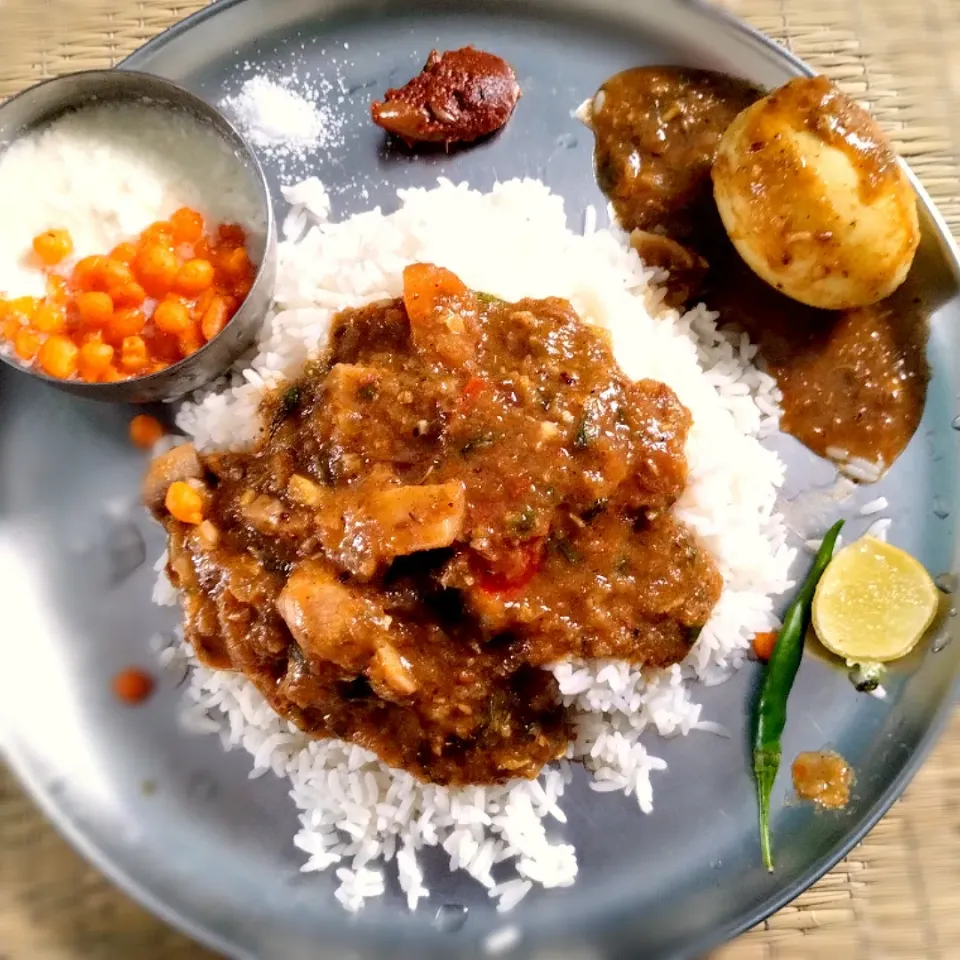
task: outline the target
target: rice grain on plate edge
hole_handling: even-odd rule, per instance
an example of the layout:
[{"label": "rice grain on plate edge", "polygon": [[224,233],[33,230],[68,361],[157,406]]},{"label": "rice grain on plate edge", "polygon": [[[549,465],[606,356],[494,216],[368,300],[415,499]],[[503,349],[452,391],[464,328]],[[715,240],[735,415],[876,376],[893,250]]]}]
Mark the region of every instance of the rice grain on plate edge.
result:
[{"label": "rice grain on plate edge", "polygon": [[[584,319],[610,329],[616,358],[629,377],[650,377],[670,385],[694,416],[686,450],[690,471],[687,489],[675,508],[711,552],[725,580],[722,596],[685,663],[662,671],[641,671],[619,662],[563,663],[553,668],[566,702],[577,710],[577,735],[568,755],[589,767],[595,791],[632,794],[643,812],[652,810],[651,772],[667,766],[639,741],[646,729],[665,736],[712,728],[691,698],[687,681],[720,682],[743,661],[754,633],[776,627],[772,597],[789,587],[788,570],[792,555],[775,503],[785,470],[776,455],[762,447],[758,438],[776,427],[778,393],[774,381],[753,365],[755,349],[745,337],[718,333],[715,316],[701,306],[682,314],[657,310],[656,274],[644,266],[619,231],[597,230],[582,236],[568,231],[562,199],[535,180],[510,180],[485,195],[442,179],[437,189],[400,191],[401,208],[387,217],[378,208],[335,225],[328,222],[329,202],[320,182],[313,179],[283,190],[292,207],[285,223],[274,310],[250,364],[180,411],[178,423],[201,449],[250,444],[258,430],[257,409],[263,390],[298,372],[308,357],[323,352],[331,319],[341,309],[401,295],[401,269],[414,260],[434,262],[453,270],[470,286],[509,299],[556,296],[568,298]],[[572,884],[578,868],[572,846],[548,840],[544,820],[566,821],[558,802],[572,774],[566,759],[531,781],[455,790],[426,784],[385,766],[370,751],[338,741],[311,739],[275,714],[242,675],[206,670],[182,643],[166,649],[164,657],[192,662],[185,721],[192,730],[219,732],[226,748],[241,746],[254,756],[254,777],[269,770],[289,778],[302,825],[293,842],[308,855],[303,871],[336,869],[338,901],[351,912],[385,891],[384,862],[396,859],[398,880],[411,909],[428,894],[417,853],[426,846],[442,846],[453,869],[463,869],[486,887],[501,911],[511,909],[536,883],[548,887]],[[163,579],[154,599],[175,604],[175,594]]]}]

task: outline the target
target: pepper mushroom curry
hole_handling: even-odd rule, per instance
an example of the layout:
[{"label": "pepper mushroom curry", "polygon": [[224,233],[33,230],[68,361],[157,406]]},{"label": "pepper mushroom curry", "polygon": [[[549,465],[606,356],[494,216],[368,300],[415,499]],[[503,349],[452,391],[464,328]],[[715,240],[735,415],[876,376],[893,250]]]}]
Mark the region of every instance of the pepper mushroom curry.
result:
[{"label": "pepper mushroom curry", "polygon": [[[658,667],[683,659],[720,595],[721,577],[709,555],[670,510],[687,482],[684,446],[691,416],[667,385],[629,380],[619,371],[606,338],[559,298],[508,303],[470,290],[451,272],[424,263],[405,269],[403,298],[343,311],[335,320],[328,355],[264,402],[262,436],[252,451],[201,454],[182,445],[153,461],[142,495],[169,533],[169,577],[183,594],[187,637],[203,664],[247,674],[276,711],[310,734],[353,741],[424,780],[446,784],[484,783],[531,776],[566,750],[572,728],[548,665],[564,659],[610,657]],[[198,498],[183,514],[179,483]]]}]

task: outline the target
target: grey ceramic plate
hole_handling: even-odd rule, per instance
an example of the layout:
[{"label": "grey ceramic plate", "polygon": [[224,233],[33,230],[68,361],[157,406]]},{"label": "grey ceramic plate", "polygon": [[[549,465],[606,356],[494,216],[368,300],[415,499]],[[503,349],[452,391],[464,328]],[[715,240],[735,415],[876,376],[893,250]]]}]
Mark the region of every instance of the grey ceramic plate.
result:
[{"label": "grey ceramic plate", "polygon": [[[174,624],[175,613],[150,606],[151,561],[161,550],[161,537],[134,501],[143,461],[125,439],[131,411],[77,401],[4,370],[0,376],[0,569],[5,615],[0,695],[10,758],[47,812],[88,856],[155,911],[227,954],[273,960],[482,955],[489,934],[510,925],[518,955],[561,958],[682,956],[734,934],[789,900],[833,864],[889,806],[914,771],[950,707],[960,643],[896,666],[885,702],[855,693],[842,671],[807,656],[792,699],[784,756],[831,743],[853,763],[858,777],[853,801],[843,813],[825,814],[788,802],[788,776],[781,776],[774,800],[778,870],[772,877],[760,868],[745,736],[746,703],[757,673],[748,668],[728,684],[702,692],[706,713],[733,731],[729,741],[701,734],[655,745],[671,766],[655,779],[655,812],[646,818],[624,797],[592,794],[581,779],[564,802],[571,820],[564,831],[579,850],[580,876],[574,888],[531,894],[511,916],[498,917],[474,885],[430,864],[431,903],[409,915],[394,889],[354,920],[339,912],[328,877],[298,874],[300,858],[290,842],[297,820],[282,783],[270,778],[248,781],[249,757],[223,754],[215,737],[191,738],[177,729],[175,678],[163,678],[158,693],[139,711],[121,708],[110,694],[110,677],[128,663],[153,664],[147,637]],[[603,204],[591,172],[591,138],[569,113],[611,73],[634,64],[680,62],[734,72],[771,87],[807,69],[769,42],[700,6],[658,0],[519,0],[467,3],[376,0],[238,0],[214,5],[149,44],[126,63],[163,74],[215,102],[256,68],[330,81],[344,123],[342,148],[310,157],[301,173],[315,173],[331,186],[339,214],[395,203],[395,188],[430,184],[441,174],[488,188],[496,178],[536,175],[565,196],[573,224],[588,203]],[[919,267],[937,304],[930,349],[934,375],[923,423],[904,455],[880,485],[860,491],[846,511],[881,493],[890,500],[891,537],[937,573],[955,571],[959,432],[951,428],[960,389],[960,313],[956,263],[944,229],[924,197],[927,239]],[[503,134],[469,151],[415,158],[388,151],[367,117],[373,95],[415,73],[430,50],[469,43],[501,53],[516,67],[525,95]],[[786,438],[775,439],[789,466],[787,497],[831,484],[832,470]],[[470,907],[458,932],[440,930],[433,916],[446,903]],[[852,519],[848,534],[861,533],[867,521]],[[945,611],[939,640],[954,624]]]}]

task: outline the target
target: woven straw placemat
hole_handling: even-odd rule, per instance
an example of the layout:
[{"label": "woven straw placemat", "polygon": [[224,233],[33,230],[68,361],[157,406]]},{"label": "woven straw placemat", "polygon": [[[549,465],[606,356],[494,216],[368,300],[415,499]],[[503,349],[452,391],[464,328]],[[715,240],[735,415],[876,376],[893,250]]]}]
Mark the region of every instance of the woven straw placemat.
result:
[{"label": "woven straw placemat", "polygon": [[[904,797],[845,861],[795,902],[715,955],[714,960],[848,960],[960,960],[960,719],[956,718]],[[960,45],[960,0],[726,0],[725,5],[788,47],[874,109],[936,201],[956,235],[960,233],[960,62],[951,58]],[[55,833],[20,790],[9,773],[0,766],[0,960],[199,960],[213,956],[148,915],[84,862]],[[42,78],[62,72],[111,64],[203,3],[162,0],[0,0],[0,98]]]}]

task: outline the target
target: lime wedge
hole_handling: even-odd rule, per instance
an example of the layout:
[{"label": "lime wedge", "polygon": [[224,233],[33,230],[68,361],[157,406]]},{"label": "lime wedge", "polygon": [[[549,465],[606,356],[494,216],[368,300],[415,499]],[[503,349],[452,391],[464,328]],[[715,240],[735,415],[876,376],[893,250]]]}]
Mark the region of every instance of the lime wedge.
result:
[{"label": "lime wedge", "polygon": [[826,648],[851,663],[891,661],[906,655],[918,642],[934,618],[938,607],[938,591],[930,576],[918,561],[901,549],[871,537],[862,537],[837,553],[819,582],[812,605],[812,620],[817,636]]}]

